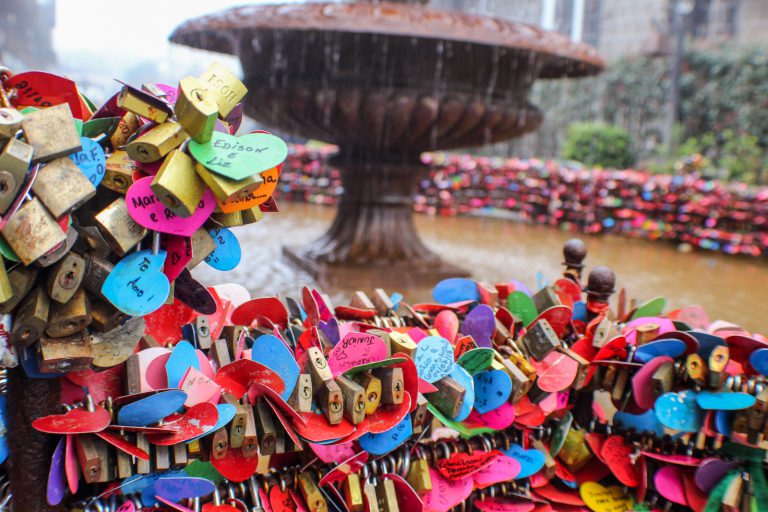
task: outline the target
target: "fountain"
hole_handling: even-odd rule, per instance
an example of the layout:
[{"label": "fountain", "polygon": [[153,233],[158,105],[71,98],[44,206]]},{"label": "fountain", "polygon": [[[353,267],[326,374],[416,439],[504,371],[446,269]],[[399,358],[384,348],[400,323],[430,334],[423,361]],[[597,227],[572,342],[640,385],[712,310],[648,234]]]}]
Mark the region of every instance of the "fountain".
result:
[{"label": "fountain", "polygon": [[290,258],[316,275],[337,268],[371,267],[380,281],[384,272],[402,281],[417,278],[431,282],[450,275],[467,275],[466,271],[445,262],[422,243],[413,223],[412,196],[415,185],[427,172],[419,157],[422,152],[475,146],[511,139],[538,128],[542,120],[541,112],[526,99],[536,78],[580,77],[598,73],[604,64],[593,48],[537,27],[502,19],[428,8],[415,2],[323,3],[243,6],[185,22],[172,33],[171,42],[239,56],[249,91],[245,111],[260,122],[282,132],[333,143],[340,147],[333,163],[341,169],[344,189],[335,220],[325,235],[304,248],[283,248]]}]

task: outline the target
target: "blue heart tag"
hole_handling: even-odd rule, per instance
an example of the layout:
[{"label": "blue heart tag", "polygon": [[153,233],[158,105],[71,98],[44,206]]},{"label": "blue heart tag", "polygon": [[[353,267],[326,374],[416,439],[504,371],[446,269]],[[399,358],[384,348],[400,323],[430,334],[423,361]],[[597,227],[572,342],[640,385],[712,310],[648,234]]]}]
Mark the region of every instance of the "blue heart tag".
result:
[{"label": "blue heart tag", "polygon": [[81,143],[82,147],[81,151],[69,155],[69,157],[94,186],[98,186],[105,174],[106,157],[103,149],[97,142],[87,137],[81,137]]},{"label": "blue heart tag", "polygon": [[216,269],[222,271],[228,271],[234,269],[240,263],[241,257],[241,247],[237,238],[226,226],[209,230],[209,234],[213,239],[216,245],[215,249],[204,260],[207,264]]},{"label": "blue heart tag", "polygon": [[194,367],[198,372],[200,369],[200,364],[199,359],[194,347],[187,340],[181,340],[174,348],[165,366],[169,388],[177,388],[190,367]]},{"label": "blue heart tag", "polygon": [[586,304],[582,301],[576,301],[573,306],[573,314],[572,319],[581,321],[586,322],[587,312]]},{"label": "blue heart tag", "polygon": [[661,438],[664,434],[664,426],[660,423],[655,414],[651,409],[642,414],[636,415],[620,411],[615,414],[613,418],[614,424],[623,426],[628,429],[633,428],[638,432],[649,432],[654,433]]},{"label": "blue heart tag", "polygon": [[433,290],[432,294],[435,301],[441,304],[449,304],[468,300],[479,301],[480,297],[477,285],[473,280],[465,278],[448,278],[438,283]]},{"label": "blue heart tag", "polygon": [[542,289],[549,285],[548,279],[546,277],[543,273],[542,271],[537,271],[536,276],[537,287],[538,287],[540,291]]},{"label": "blue heart tag", "polygon": [[518,461],[521,466],[521,470],[516,479],[526,478],[536,473],[543,468],[546,458],[544,453],[535,449],[524,450],[519,444],[512,444],[508,450],[502,450],[504,454]]},{"label": "blue heart tag", "polygon": [[686,349],[686,345],[683,341],[675,339],[663,339],[647,343],[637,348],[633,358],[642,363],[646,363],[658,356],[667,356],[675,359],[684,353]]},{"label": "blue heart tag", "polygon": [[218,413],[218,417],[217,422],[214,427],[202,434],[186,441],[185,443],[188,444],[196,440],[206,436],[219,429],[224,427],[231,422],[235,415],[236,411],[236,406],[229,404],[217,404],[216,406]]},{"label": "blue heart tag", "polygon": [[454,363],[454,353],[453,346],[444,338],[437,336],[429,336],[422,339],[417,346],[415,360],[415,364],[420,378],[430,383],[432,383],[448,375],[452,370]]},{"label": "blue heart tag", "polygon": [[673,392],[669,392],[662,395],[656,400],[654,407],[655,414],[659,420],[665,427],[683,432],[696,432],[701,429],[704,417],[704,413],[697,403],[696,399],[697,393],[691,390],[687,390],[677,393]]},{"label": "blue heart tag", "polygon": [[132,316],[144,316],[158,309],[166,302],[170,289],[170,284],[162,269],[166,256],[166,251],[159,251],[157,255],[147,250],[130,254],[117,263],[102,285],[102,294],[116,307],[125,313]]},{"label": "blue heart tag", "polygon": [[137,426],[142,427],[154,424],[171,414],[179,410],[183,405],[187,398],[187,394],[183,391],[179,390],[169,390],[154,394],[126,405],[118,411],[117,420],[118,425],[131,426]]},{"label": "blue heart tag", "polygon": [[697,394],[696,400],[699,407],[705,410],[724,410],[733,411],[746,409],[751,407],[756,403],[756,398],[751,394],[740,392],[718,392],[702,391]]},{"label": "blue heart tag", "polygon": [[216,487],[209,479],[194,477],[175,476],[173,477],[161,477],[155,483],[155,491],[156,495],[173,502],[178,502],[184,499],[200,497],[213,493]]},{"label": "blue heart tag", "polygon": [[456,363],[449,375],[449,376],[461,386],[465,388],[465,393],[464,400],[458,415],[454,418],[449,418],[455,421],[464,421],[470,414],[475,402],[474,382],[472,376],[463,368]]},{"label": "blue heart tag", "polygon": [[289,399],[295,387],[300,371],[299,366],[288,347],[279,339],[273,335],[266,334],[256,338],[252,346],[251,355],[253,360],[266,366],[274,371],[281,376],[285,384],[285,388],[281,396],[286,401]]},{"label": "blue heart tag", "polygon": [[759,349],[755,351],[750,355],[749,362],[752,367],[758,372],[764,375],[768,376],[768,347],[763,349]]},{"label": "blue heart tag", "polygon": [[512,391],[512,382],[510,377],[505,371],[499,370],[487,370],[474,374],[473,378],[475,387],[475,409],[481,414],[497,409],[509,399]]},{"label": "blue heart tag", "polygon": [[395,449],[409,439],[413,432],[410,414],[406,414],[402,420],[392,428],[380,434],[374,434],[368,433],[362,436],[359,440],[360,447],[364,450],[375,456],[383,455]]}]

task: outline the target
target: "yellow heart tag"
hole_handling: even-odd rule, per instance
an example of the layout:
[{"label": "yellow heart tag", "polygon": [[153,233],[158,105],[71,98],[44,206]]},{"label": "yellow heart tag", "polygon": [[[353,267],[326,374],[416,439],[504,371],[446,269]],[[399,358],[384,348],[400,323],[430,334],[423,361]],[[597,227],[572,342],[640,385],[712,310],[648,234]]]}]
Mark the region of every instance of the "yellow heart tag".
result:
[{"label": "yellow heart tag", "polygon": [[588,507],[595,512],[618,512],[631,511],[634,503],[632,497],[625,497],[620,486],[605,487],[595,482],[586,482],[580,486],[580,496]]}]

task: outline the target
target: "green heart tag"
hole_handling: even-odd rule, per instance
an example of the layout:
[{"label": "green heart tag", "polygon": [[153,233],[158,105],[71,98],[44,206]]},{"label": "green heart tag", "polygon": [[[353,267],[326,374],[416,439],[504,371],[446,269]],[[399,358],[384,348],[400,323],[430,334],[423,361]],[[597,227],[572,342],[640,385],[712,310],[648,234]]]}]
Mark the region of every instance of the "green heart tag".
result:
[{"label": "green heart tag", "polygon": [[280,138],[268,133],[252,133],[238,137],[215,131],[211,140],[203,145],[190,140],[189,149],[192,155],[198,162],[211,171],[234,180],[241,180],[258,173],[271,169],[282,163],[287,158],[287,145]]}]

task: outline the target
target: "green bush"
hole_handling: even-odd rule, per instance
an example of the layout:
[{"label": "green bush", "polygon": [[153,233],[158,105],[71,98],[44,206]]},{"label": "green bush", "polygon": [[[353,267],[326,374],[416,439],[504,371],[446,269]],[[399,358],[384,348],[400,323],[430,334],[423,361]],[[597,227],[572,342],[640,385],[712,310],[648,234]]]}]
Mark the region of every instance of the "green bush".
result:
[{"label": "green bush", "polygon": [[598,123],[576,123],[569,127],[562,154],[563,158],[577,161],[590,166],[599,166],[607,168],[626,169],[634,163],[630,137],[627,131],[621,128]]}]

